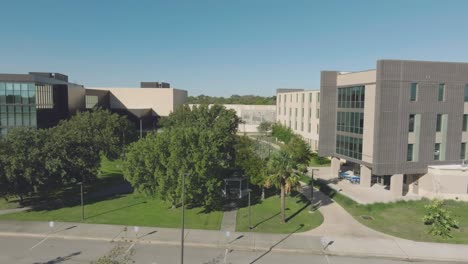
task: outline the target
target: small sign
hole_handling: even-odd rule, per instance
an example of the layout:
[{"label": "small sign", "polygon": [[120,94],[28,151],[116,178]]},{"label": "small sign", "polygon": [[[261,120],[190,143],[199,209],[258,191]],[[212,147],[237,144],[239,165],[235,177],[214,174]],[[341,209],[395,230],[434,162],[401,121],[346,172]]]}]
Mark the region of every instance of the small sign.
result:
[{"label": "small sign", "polygon": [[52,221],[49,222],[49,227],[52,228],[54,227],[54,222]]},{"label": "small sign", "polygon": [[138,226],[134,226],[134,232],[137,233],[139,232],[139,227]]}]

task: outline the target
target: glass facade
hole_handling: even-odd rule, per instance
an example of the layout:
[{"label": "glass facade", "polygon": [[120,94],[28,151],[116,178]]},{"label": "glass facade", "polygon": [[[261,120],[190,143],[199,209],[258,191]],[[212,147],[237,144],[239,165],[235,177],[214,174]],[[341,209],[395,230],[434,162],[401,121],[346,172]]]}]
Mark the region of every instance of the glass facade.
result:
[{"label": "glass facade", "polygon": [[468,102],[468,83],[466,86],[465,84],[464,93],[464,102]]},{"label": "glass facade", "polygon": [[465,160],[466,156],[466,143],[461,143],[461,146],[460,159]]},{"label": "glass facade", "polygon": [[462,131],[464,132],[468,131],[468,114],[464,114],[463,117]]},{"label": "glass facade", "polygon": [[359,112],[337,112],[337,131],[347,132],[352,133],[359,134],[363,134],[364,114],[365,113]]},{"label": "glass facade", "polygon": [[407,147],[407,161],[413,161],[413,157],[414,145],[412,144],[408,144]]},{"label": "glass facade", "polygon": [[412,83],[410,87],[410,101],[416,101],[417,99],[417,94],[418,84],[416,83]]},{"label": "glass facade", "polygon": [[434,160],[440,160],[440,145],[442,144],[438,143],[435,143],[434,148]]},{"label": "glass facade", "polygon": [[415,116],[414,114],[410,114],[409,117],[409,132],[414,132]]},{"label": "glass facade", "polygon": [[438,101],[445,101],[445,84],[439,84],[438,93]]},{"label": "glass facade", "polygon": [[436,127],[436,132],[441,132],[442,124],[442,114],[437,114]]},{"label": "glass facade", "polygon": [[[364,101],[365,97],[364,86],[356,86],[354,87],[338,88],[338,108],[364,108]],[[317,103],[319,99],[319,95],[317,98]]]},{"label": "glass facade", "polygon": [[361,160],[362,158],[362,138],[357,138],[349,136],[339,135],[337,135],[336,140],[336,153],[346,156]]},{"label": "glass facade", "polygon": [[9,128],[26,126],[24,127],[37,127],[36,102],[36,88],[34,83],[6,83],[0,82],[0,134],[5,135]]},{"label": "glass facade", "polygon": [[[363,112],[365,96],[365,86],[354,86],[350,87],[338,88],[337,93],[337,123],[336,131],[337,129],[336,144],[336,153],[356,159],[362,160],[362,139],[364,120],[364,114]],[[317,107],[317,119],[319,115],[319,110]],[[317,101],[319,100],[319,96],[317,93]]]}]

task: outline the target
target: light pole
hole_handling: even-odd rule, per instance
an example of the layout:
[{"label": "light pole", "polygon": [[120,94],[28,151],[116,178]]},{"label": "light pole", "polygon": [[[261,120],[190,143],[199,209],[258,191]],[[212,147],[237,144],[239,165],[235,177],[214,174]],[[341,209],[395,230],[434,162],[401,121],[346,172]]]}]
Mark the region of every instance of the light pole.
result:
[{"label": "light pole", "polygon": [[80,186],[81,198],[81,220],[84,221],[84,203],[83,188],[83,181],[77,184],[81,185]]},{"label": "light pole", "polygon": [[251,222],[251,189],[248,189],[248,212],[249,230],[252,230],[253,228]]},{"label": "light pole", "polygon": [[313,187],[314,177],[314,171],[317,169],[311,169],[311,179],[310,183],[311,187],[310,185],[311,199],[311,206],[310,211],[313,212],[314,210],[313,200],[314,196],[313,188],[314,186]]},{"label": "light pole", "polygon": [[184,227],[185,221],[184,217],[185,217],[184,213],[185,213],[184,207],[185,207],[184,201],[185,191],[185,178],[187,174],[188,173],[184,173],[182,179],[182,213],[181,236],[181,259],[180,263],[183,264],[184,262]]}]

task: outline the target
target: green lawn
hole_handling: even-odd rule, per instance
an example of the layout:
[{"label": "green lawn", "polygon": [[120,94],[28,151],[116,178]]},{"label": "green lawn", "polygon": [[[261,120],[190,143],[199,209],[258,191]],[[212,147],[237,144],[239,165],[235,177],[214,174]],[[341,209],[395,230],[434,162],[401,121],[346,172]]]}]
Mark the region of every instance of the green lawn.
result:
[{"label": "green lawn", "polygon": [[[323,221],[323,217],[318,210],[313,213],[309,213],[310,204],[302,199],[302,194],[297,194],[294,196],[288,196],[286,199],[286,215],[287,223],[281,225],[280,216],[280,197],[277,195],[272,196],[256,204],[251,207],[251,213],[252,224],[255,228],[251,231],[255,232],[276,233],[282,233],[303,232],[318,227]],[[238,210],[237,216],[236,231],[249,231],[248,214],[248,207],[243,207]]]},{"label": "green lawn", "polygon": [[[344,195],[337,193],[322,182],[316,181],[322,192],[326,193],[347,210],[356,220],[369,227],[384,233],[399,237],[418,241],[439,242],[468,244],[468,202],[446,201],[447,208],[451,210],[453,215],[460,225],[459,229],[453,229],[452,238],[445,240],[427,234],[428,227],[424,225],[422,220],[425,213],[424,205],[428,204],[430,201],[426,199],[415,201],[401,201],[390,203],[377,203],[369,205],[360,205]],[[364,215],[371,216],[374,220],[366,220],[360,217]]]},{"label": "green lawn", "polygon": [[[85,223],[113,224],[146,226],[169,227],[176,228],[180,226],[181,216],[181,208],[171,209],[169,204],[155,198],[147,198],[140,195],[131,194],[115,197],[104,200],[86,204],[85,209]],[[45,210],[17,213],[0,216],[0,220],[44,221],[52,221],[79,222],[81,219],[81,206],[74,206],[51,210]],[[187,228],[202,229],[219,229],[222,218],[222,212],[218,212],[204,213],[202,208],[185,209],[185,222]]]},{"label": "green lawn", "polygon": [[[181,208],[171,209],[171,205],[156,198],[148,198],[141,195],[133,194],[126,194],[104,198],[97,198],[92,201],[86,201],[85,206],[85,223],[113,224],[167,227],[179,227],[181,218]],[[81,207],[77,205],[78,199],[70,206],[66,206],[62,208],[55,209],[16,213],[0,216],[0,220],[46,221],[54,221],[77,222],[81,221]],[[102,189],[124,182],[121,170],[121,160],[111,161],[103,158],[99,175],[97,181],[92,184],[85,187],[86,193],[95,193]],[[222,218],[222,212],[203,213],[203,208],[185,209],[186,225],[187,228],[201,229],[219,229]],[[61,199],[68,200],[71,195],[75,198],[79,197],[79,189],[75,186],[66,190],[60,194]],[[6,206],[3,198],[0,202],[0,206]]]}]

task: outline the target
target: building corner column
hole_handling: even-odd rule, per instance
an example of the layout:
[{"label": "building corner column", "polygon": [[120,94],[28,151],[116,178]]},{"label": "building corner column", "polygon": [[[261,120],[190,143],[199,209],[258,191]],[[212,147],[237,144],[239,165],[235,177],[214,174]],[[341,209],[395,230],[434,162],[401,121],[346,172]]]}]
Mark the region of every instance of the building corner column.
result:
[{"label": "building corner column", "polygon": [[366,166],[362,165],[360,165],[360,185],[364,187],[371,187],[372,170]]},{"label": "building corner column", "polygon": [[403,179],[404,175],[402,174],[395,174],[391,176],[390,181],[390,190],[394,197],[399,197],[403,196]]},{"label": "building corner column", "polygon": [[336,157],[332,157],[331,160],[331,173],[333,177],[338,177],[339,175],[340,170],[341,166],[340,159]]}]

